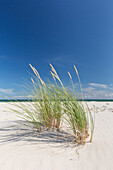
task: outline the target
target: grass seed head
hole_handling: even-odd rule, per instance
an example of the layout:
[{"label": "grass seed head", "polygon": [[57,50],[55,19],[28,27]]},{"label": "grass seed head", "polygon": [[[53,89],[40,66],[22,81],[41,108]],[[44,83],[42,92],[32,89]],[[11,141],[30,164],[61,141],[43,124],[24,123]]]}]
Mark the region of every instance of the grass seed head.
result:
[{"label": "grass seed head", "polygon": [[37,70],[30,64],[29,64],[31,68],[35,74],[39,79],[42,85],[45,85],[44,81],[42,80]]},{"label": "grass seed head", "polygon": [[54,80],[56,81],[55,76],[50,70],[50,72]]},{"label": "grass seed head", "polygon": [[52,70],[55,74],[56,76],[57,74],[57,73],[53,66],[50,64],[49,65],[51,66]]},{"label": "grass seed head", "polygon": [[68,74],[70,78],[71,80],[72,78],[72,77],[70,73],[68,71]]},{"label": "grass seed head", "polygon": [[76,66],[74,64],[74,68],[76,72],[76,73],[78,77],[78,72]]},{"label": "grass seed head", "polygon": [[32,83],[35,84],[33,78],[31,78]]}]

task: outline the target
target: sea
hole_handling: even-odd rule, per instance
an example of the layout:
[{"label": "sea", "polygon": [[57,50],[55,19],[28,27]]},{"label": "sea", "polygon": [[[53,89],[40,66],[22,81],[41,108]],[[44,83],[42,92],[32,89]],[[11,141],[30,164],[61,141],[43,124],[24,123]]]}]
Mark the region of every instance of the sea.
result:
[{"label": "sea", "polygon": [[[28,99],[30,100],[24,99],[0,99],[0,102],[36,102],[39,100],[32,100]],[[83,101],[89,102],[95,101],[98,102],[113,102],[113,99],[84,99]],[[79,99],[78,101],[82,101],[82,100],[83,99]]]}]

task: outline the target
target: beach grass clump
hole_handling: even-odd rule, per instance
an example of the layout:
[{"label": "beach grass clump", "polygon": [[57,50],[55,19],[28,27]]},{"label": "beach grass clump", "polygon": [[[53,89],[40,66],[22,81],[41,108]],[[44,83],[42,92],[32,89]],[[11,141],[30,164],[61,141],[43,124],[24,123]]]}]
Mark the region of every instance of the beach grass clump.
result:
[{"label": "beach grass clump", "polygon": [[[36,82],[32,81],[33,83],[34,90],[33,97],[34,95],[36,100],[37,98],[39,103],[38,112],[38,117],[39,121],[43,124],[43,126],[47,127],[47,129],[50,129],[52,127],[57,129],[58,130],[60,129],[60,125],[62,116],[62,107],[60,97],[60,91],[61,91],[59,87],[54,85],[55,84],[50,83],[48,84],[44,82],[35,68],[30,64],[30,66],[38,79],[38,81],[36,79]],[[38,86],[37,87],[37,82],[38,82]]]},{"label": "beach grass clump", "polygon": [[31,78],[31,82],[27,86],[29,90],[26,90],[27,100],[31,102],[21,103],[15,103],[14,106],[16,106],[20,109],[11,109],[24,119],[28,121],[34,125],[38,132],[39,132],[44,129],[49,130],[50,128],[54,128],[58,130],[58,132],[61,128],[61,124],[65,118],[69,126],[75,137],[75,141],[80,144],[85,144],[86,140],[90,134],[90,143],[92,140],[94,128],[94,120],[92,115],[88,106],[83,99],[82,87],[78,72],[75,66],[73,66],[79,81],[80,89],[81,100],[77,97],[78,93],[75,88],[71,74],[68,71],[69,78],[71,82],[72,88],[70,89],[65,86],[61,80],[59,76],[53,66],[50,63],[51,70],[50,72],[53,78],[53,82],[45,83],[36,69],[30,64],[29,64],[33,72],[34,72],[35,76]]},{"label": "beach grass clump", "polygon": [[63,111],[59,94],[61,90],[59,89],[61,88],[57,87],[53,84],[45,84],[42,80],[43,84],[41,84],[41,80],[40,82],[36,77],[35,80],[32,77],[32,85],[28,84],[27,83],[25,94],[26,92],[26,96],[24,97],[26,100],[26,102],[18,102],[10,103],[13,107],[9,109],[11,110],[16,113],[17,113],[19,117],[26,120],[34,125],[38,132],[39,132],[44,129],[45,129],[49,130],[52,126],[52,128],[56,128],[59,132],[60,128]]},{"label": "beach grass clump", "polygon": [[50,83],[45,83],[42,79],[37,70],[30,64],[31,69],[32,69],[35,74],[35,78],[31,78],[31,82],[30,83],[26,83],[26,87],[25,92],[26,96],[23,98],[25,98],[27,102],[23,103],[18,102],[11,104],[17,107],[19,109],[10,109],[20,115],[18,116],[28,121],[33,124],[36,128],[39,133],[42,129],[46,129],[48,130],[51,128],[56,128],[59,132],[60,128],[62,117],[63,112],[60,95],[59,95],[61,92],[61,88],[58,86],[49,82]]},{"label": "beach grass clump", "polygon": [[[94,122],[93,117],[88,106],[84,101],[83,98],[82,87],[78,72],[76,67],[74,66],[75,71],[79,81],[80,88],[82,101],[81,101],[78,99],[77,98],[76,92],[72,78],[71,74],[68,72],[69,77],[72,85],[72,90],[70,90],[65,87],[64,86],[56,71],[50,63],[50,67],[51,66],[53,72],[52,75],[53,76],[60,82],[62,89],[61,94],[59,95],[63,96],[64,100],[62,103],[63,105],[63,110],[66,116],[65,117],[66,120],[70,126],[75,136],[75,139],[78,143],[83,144],[86,142],[86,139],[89,135],[89,130],[91,134],[90,141],[91,143],[92,139],[94,128]],[[85,109],[85,105],[84,107],[85,103],[86,104],[86,108]]]}]

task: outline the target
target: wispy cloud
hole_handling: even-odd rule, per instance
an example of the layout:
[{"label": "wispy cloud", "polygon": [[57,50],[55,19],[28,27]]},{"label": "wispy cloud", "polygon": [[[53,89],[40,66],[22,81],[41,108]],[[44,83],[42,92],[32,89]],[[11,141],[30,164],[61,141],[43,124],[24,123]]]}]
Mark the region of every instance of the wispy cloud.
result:
[{"label": "wispy cloud", "polygon": [[74,56],[69,56],[62,54],[60,55],[48,58],[46,61],[48,63],[50,63],[56,65],[60,67],[64,67],[68,65],[69,67],[69,65],[73,66],[74,64],[77,65],[82,65],[84,64],[79,61],[77,56],[72,57]]},{"label": "wispy cloud", "polygon": [[84,93],[85,92],[92,91],[96,88],[90,87],[86,87],[88,88],[83,88]]},{"label": "wispy cloud", "polygon": [[111,85],[102,84],[94,83],[89,83],[87,87],[85,88],[83,88],[83,90],[84,98],[95,99],[113,99],[113,88],[111,88]]},{"label": "wispy cloud", "polygon": [[89,83],[89,85],[95,87],[100,88],[104,88],[105,89],[109,87],[105,84],[92,83]]},{"label": "wispy cloud", "polygon": [[2,55],[1,54],[0,59],[6,59],[7,57]]},{"label": "wispy cloud", "polygon": [[105,90],[101,91],[102,90],[98,91],[100,90],[96,90],[94,91],[85,92],[84,94],[84,98],[89,99],[113,99],[113,92],[109,92]]},{"label": "wispy cloud", "polygon": [[25,96],[13,96],[14,99],[33,99],[34,98],[35,99],[33,95],[27,95]]},{"label": "wispy cloud", "polygon": [[14,92],[13,93],[14,89],[6,89],[0,88],[0,92],[7,94],[13,94]]}]

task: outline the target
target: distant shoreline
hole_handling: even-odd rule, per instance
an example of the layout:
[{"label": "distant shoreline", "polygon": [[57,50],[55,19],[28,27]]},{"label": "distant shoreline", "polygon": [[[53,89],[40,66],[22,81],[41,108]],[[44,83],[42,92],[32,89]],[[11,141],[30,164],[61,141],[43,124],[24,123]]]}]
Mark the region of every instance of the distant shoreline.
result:
[{"label": "distant shoreline", "polygon": [[[0,99],[0,102],[33,102],[34,101],[35,102],[39,100],[37,100],[23,99]],[[88,102],[92,101],[101,102],[113,102],[113,99],[85,99],[83,100],[87,102],[88,100]],[[78,101],[83,101],[81,99]]]}]

